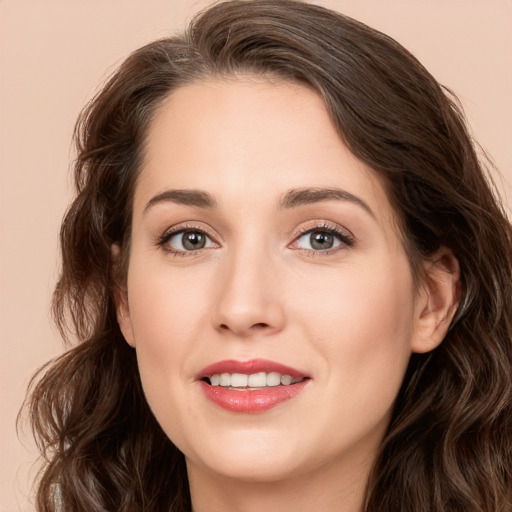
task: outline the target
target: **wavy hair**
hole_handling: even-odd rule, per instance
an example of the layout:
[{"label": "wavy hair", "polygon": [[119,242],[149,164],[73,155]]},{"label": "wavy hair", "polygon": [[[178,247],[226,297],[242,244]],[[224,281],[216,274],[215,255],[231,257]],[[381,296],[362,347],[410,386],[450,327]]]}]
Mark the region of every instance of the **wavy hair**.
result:
[{"label": "wavy hair", "polygon": [[37,484],[37,511],[91,512],[190,511],[190,501],[184,457],[160,429],[144,398],[134,352],[123,339],[116,318],[114,294],[124,275],[112,272],[111,244],[120,244],[125,268],[129,253],[132,198],[149,122],[163,100],[176,88],[212,77],[250,73],[304,84],[322,96],[339,135],[352,153],[381,176],[399,221],[404,242],[413,271],[442,245],[451,249],[460,263],[462,295],[457,314],[443,343],[431,353],[412,355],[388,430],[367,483],[365,512],[503,512],[512,510],[512,369],[511,314],[512,244],[511,227],[488,173],[467,129],[462,110],[454,95],[441,86],[409,52],[389,37],[350,18],[318,6],[291,0],[236,0],[216,4],[196,16],[184,33],[148,44],[131,54],[83,111],[74,130],[77,152],[74,168],[77,195],[66,214],[61,228],[62,272],[54,293],[53,312],[63,335],[78,341],[63,355],[40,370],[33,381],[27,398],[33,431],[45,460]]}]

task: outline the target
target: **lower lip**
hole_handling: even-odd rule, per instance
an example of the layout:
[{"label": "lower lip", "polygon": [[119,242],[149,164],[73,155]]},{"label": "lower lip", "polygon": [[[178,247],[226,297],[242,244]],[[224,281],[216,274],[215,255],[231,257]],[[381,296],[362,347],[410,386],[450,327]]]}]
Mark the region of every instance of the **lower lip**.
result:
[{"label": "lower lip", "polygon": [[207,398],[220,407],[229,411],[243,413],[256,413],[266,411],[276,406],[297,396],[304,388],[307,385],[308,379],[295,384],[261,388],[252,390],[236,390],[219,386],[212,386],[203,381],[199,382]]}]

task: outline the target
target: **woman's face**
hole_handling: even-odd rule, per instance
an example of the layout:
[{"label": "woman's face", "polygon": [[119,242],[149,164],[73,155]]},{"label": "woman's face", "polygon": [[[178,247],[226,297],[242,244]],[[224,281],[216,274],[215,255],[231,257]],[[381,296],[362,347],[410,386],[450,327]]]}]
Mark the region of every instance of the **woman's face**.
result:
[{"label": "woman's face", "polygon": [[269,481],[315,472],[325,468],[354,472],[370,464],[383,435],[410,356],[418,342],[423,306],[414,286],[408,261],[399,237],[385,189],[373,171],[356,159],[339,139],[320,97],[300,85],[246,77],[227,80],[213,80],[186,86],[172,93],[156,114],[148,131],[146,151],[134,198],[132,238],[127,281],[127,302],[120,300],[117,313],[125,338],[136,350],[144,390],[151,408],[168,437],[185,453],[190,475],[204,471],[235,478]]}]

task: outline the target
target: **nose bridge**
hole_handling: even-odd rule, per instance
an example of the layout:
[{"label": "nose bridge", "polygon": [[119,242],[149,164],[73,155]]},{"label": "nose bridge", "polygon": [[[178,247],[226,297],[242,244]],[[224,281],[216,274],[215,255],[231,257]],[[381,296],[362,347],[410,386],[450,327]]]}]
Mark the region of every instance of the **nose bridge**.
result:
[{"label": "nose bridge", "polygon": [[214,314],[214,322],[217,328],[225,331],[229,331],[240,336],[248,336],[256,332],[269,334],[281,330],[284,324],[284,311],[276,285],[275,275],[277,262],[273,258],[268,244],[253,237],[248,236],[228,249],[222,270],[219,274],[219,294]]}]

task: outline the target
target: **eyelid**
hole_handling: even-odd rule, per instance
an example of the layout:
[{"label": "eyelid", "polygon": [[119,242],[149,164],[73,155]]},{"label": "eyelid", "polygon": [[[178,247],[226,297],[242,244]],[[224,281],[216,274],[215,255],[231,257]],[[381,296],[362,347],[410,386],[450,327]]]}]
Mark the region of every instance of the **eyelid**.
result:
[{"label": "eyelid", "polygon": [[306,233],[311,232],[317,230],[324,230],[333,232],[339,234],[344,237],[353,241],[354,237],[352,233],[347,229],[333,222],[324,220],[320,220],[318,221],[314,221],[308,222],[306,226],[301,226],[295,235],[296,238],[301,236]]}]

